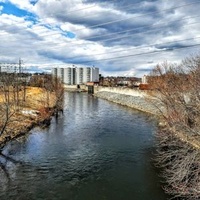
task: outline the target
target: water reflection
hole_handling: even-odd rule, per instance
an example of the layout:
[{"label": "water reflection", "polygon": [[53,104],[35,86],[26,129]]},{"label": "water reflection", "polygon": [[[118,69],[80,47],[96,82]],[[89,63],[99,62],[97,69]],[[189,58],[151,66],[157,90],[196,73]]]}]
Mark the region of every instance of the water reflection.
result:
[{"label": "water reflection", "polygon": [[46,129],[42,130],[38,128],[33,130],[26,138],[11,144],[5,149],[4,153],[17,160],[21,160],[26,165],[16,165],[12,166],[6,165],[8,171],[11,175],[11,180],[1,187],[0,196],[1,200],[7,199],[11,200],[22,199],[52,199],[59,200],[70,199],[115,200],[121,199],[128,200],[136,199],[145,200],[164,200],[166,197],[159,184],[159,179],[151,162],[151,151],[153,143],[153,133],[155,129],[154,121],[149,119],[146,115],[132,110],[85,94],[73,93],[66,93],[66,107],[63,115],[57,122],[53,119],[50,127]]}]

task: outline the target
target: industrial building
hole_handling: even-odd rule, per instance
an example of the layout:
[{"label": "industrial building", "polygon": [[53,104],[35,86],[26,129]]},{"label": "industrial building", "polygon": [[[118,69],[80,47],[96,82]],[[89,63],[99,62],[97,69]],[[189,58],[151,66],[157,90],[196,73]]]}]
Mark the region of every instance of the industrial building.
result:
[{"label": "industrial building", "polygon": [[77,66],[73,65],[72,66],[68,65],[64,67],[56,67],[52,68],[52,75],[61,79],[62,82],[67,85],[80,85],[85,84],[88,82],[99,82],[99,68],[93,67],[84,66],[80,65]]}]

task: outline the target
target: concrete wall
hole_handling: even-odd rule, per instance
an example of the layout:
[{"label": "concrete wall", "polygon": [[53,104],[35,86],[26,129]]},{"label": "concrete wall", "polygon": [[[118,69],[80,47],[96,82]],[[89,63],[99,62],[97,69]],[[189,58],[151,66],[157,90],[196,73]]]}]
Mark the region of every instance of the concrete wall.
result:
[{"label": "concrete wall", "polygon": [[68,90],[73,89],[77,89],[77,85],[64,85],[65,90],[66,89],[70,89]]},{"label": "concrete wall", "polygon": [[145,91],[137,90],[139,89],[134,89],[119,87],[104,87],[98,86],[95,91],[96,92],[104,91],[114,93],[128,95],[142,97],[146,97],[148,96]]},{"label": "concrete wall", "polygon": [[82,90],[83,91],[87,91],[88,89],[89,88],[85,85],[80,85],[80,88],[77,88],[77,85],[64,85],[64,87],[66,90],[73,91],[78,91]]}]

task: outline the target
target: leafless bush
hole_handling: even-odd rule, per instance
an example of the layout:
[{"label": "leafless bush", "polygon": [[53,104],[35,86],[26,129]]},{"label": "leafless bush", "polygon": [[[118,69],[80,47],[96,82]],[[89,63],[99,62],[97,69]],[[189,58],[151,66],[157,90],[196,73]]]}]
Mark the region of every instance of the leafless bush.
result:
[{"label": "leafless bush", "polygon": [[46,91],[46,98],[47,106],[49,106],[49,93],[51,93],[51,92],[55,94],[55,100],[53,104],[54,104],[54,111],[56,115],[57,116],[58,116],[58,112],[63,110],[64,94],[64,88],[62,83],[60,79],[56,77],[52,77],[52,76],[47,75],[45,76],[44,77],[44,87]]},{"label": "leafless bush", "polygon": [[200,150],[195,149],[191,145],[186,143],[175,137],[173,133],[170,133],[168,129],[164,130],[160,130],[157,134],[157,149],[156,162],[157,166],[162,168],[162,175],[166,181],[164,188],[166,192],[174,196],[174,198],[180,197],[192,200],[200,198]]},{"label": "leafless bush", "polygon": [[151,88],[154,92],[152,93],[156,98],[160,100],[165,109],[165,112],[161,111],[164,118],[169,126],[173,126],[177,124],[182,126],[183,128],[190,129],[191,133],[200,134],[198,130],[199,130],[200,112],[200,94],[199,81],[200,77],[196,75],[197,72],[200,73],[200,65],[196,65],[191,68],[190,63],[194,65],[193,60],[185,60],[180,66],[172,65],[174,64],[165,63],[156,66],[149,78],[149,83]]},{"label": "leafless bush", "polygon": [[164,109],[160,109],[161,115],[166,124],[165,128],[159,131],[157,135],[157,146],[158,152],[156,160],[157,165],[163,169],[163,175],[166,181],[165,191],[177,197],[182,197],[188,199],[200,199],[200,83],[200,56],[194,56],[184,60],[180,65],[171,64],[166,62],[162,64],[157,65],[150,75],[148,80],[151,90],[150,94],[159,100]]},{"label": "leafless bush", "polygon": [[15,89],[16,81],[16,76],[15,78],[14,74],[5,74],[0,76],[0,81],[1,85],[0,90],[1,97],[0,102],[0,135],[1,135],[5,132],[8,125],[11,122],[12,118],[16,111],[19,104],[19,90],[17,89]]}]

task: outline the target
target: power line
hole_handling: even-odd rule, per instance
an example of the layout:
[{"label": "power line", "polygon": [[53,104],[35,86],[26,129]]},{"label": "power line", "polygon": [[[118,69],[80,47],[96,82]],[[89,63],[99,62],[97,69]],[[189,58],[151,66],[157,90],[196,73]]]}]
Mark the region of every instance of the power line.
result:
[{"label": "power line", "polygon": [[[181,7],[182,7],[182,6],[181,5]],[[168,10],[168,9],[167,8],[167,10]],[[159,52],[160,52],[160,51],[159,50]]]},{"label": "power line", "polygon": [[[199,44],[192,45],[185,47],[179,47],[169,50],[154,51],[150,52],[141,53],[130,55],[118,57],[115,57],[107,59],[90,60],[90,61],[81,62],[82,65],[89,63],[95,63],[101,61],[107,61],[111,60],[116,61],[123,59],[123,58],[134,57],[145,55],[150,55],[160,53],[164,53],[174,51],[187,49],[191,48],[198,47],[200,46],[200,42]],[[47,64],[51,66],[54,65],[58,65],[60,66],[68,64],[80,64],[76,62],[70,62],[70,61],[66,63],[59,63]],[[42,63],[38,63],[36,64],[31,64],[34,65],[43,65]],[[93,65],[95,64],[90,64]]]},{"label": "power line", "polygon": [[[96,6],[96,3],[95,5],[89,6],[84,8],[73,10],[70,11],[65,13],[67,15],[71,13],[79,12],[80,11],[89,9]],[[103,4],[104,3],[111,3],[119,1],[117,0],[109,0],[111,1],[103,2],[98,2]]]},{"label": "power line", "polygon": [[[96,3],[94,5],[79,9],[69,11],[64,14],[67,15],[71,13],[75,14],[73,13],[77,12],[90,9],[97,6]],[[102,4],[105,3],[113,3],[119,1],[117,0],[111,0],[107,2],[98,2]],[[45,23],[42,23],[38,25],[42,25]]]},{"label": "power line", "polygon": [[[115,35],[121,33],[125,33],[135,31],[139,29],[146,28],[153,28],[157,26],[162,25],[161,22],[160,24],[148,25],[135,28],[126,30],[124,31],[114,32],[116,33],[103,34],[100,36],[95,36],[83,38],[79,38],[82,40],[89,40],[101,37],[110,36]],[[179,22],[183,20],[190,19],[198,18],[200,16],[198,15],[194,17],[188,17],[184,19],[183,17],[181,20],[170,21],[173,23],[178,22]],[[110,38],[112,39],[103,39],[99,41],[104,41],[116,39],[114,38]],[[75,41],[68,41],[68,43],[75,43]],[[50,36],[59,34],[60,33],[56,33],[54,34],[50,34]],[[199,22],[194,22],[196,23],[190,23],[186,25],[188,25],[197,23]],[[137,33],[132,33],[135,34],[139,34]],[[128,37],[129,35],[128,36],[124,36],[124,37]],[[162,28],[165,26],[160,27]],[[118,37],[116,38],[117,40],[118,38]],[[142,33],[144,32],[139,32]],[[165,24],[167,24],[166,22]]]},{"label": "power line", "polygon": [[[130,36],[123,36],[121,37],[120,37],[108,39],[100,40],[102,41],[106,41],[110,40],[123,38],[128,37]],[[70,43],[74,43],[72,42],[70,41]],[[137,29],[140,28],[139,26]],[[136,29],[135,28],[135,30],[136,30]],[[146,32],[147,32],[147,31],[146,30]],[[137,34],[137,33],[136,32],[136,34]],[[76,45],[77,45],[77,44],[76,43]]]},{"label": "power line", "polygon": [[[154,54],[156,53],[169,52],[181,49],[185,49],[189,48],[196,47],[200,46],[200,43],[191,45],[175,47],[168,49],[164,49],[151,51],[149,52],[145,52],[134,54],[120,56],[108,58],[105,58],[93,60],[81,61],[82,64],[93,63],[101,61],[115,60],[131,57],[135,57],[143,55]],[[189,40],[196,39],[198,38],[191,38],[189,38],[191,39],[181,40],[180,40],[176,42]],[[163,43],[157,45],[162,45],[170,43],[174,43],[172,42],[167,42],[169,43]],[[75,57],[71,58],[66,58],[69,59],[79,59]],[[74,62],[70,62],[69,60],[69,63],[76,63]],[[198,37],[199,39],[200,37]],[[152,44],[151,46],[153,46]]]},{"label": "power line", "polygon": [[[137,16],[134,16],[129,18],[118,20],[111,21],[109,22],[103,23],[104,25],[107,24],[116,23],[122,21],[129,20],[127,19],[137,18],[148,15],[158,13],[164,11],[168,11],[174,9],[176,9],[191,5],[198,3],[200,3],[200,2],[191,2],[193,3],[186,4],[179,6],[174,7],[169,9],[166,9],[162,10],[149,13]],[[69,31],[62,31],[63,32],[58,33],[50,34],[45,34],[41,36],[46,36],[44,35],[48,36],[48,35],[50,36],[59,34],[63,35],[65,33],[61,33],[64,32],[71,32]],[[83,29],[78,29],[76,30],[81,30],[86,29],[92,27],[94,27],[94,26],[93,26],[89,26],[91,27],[82,28]],[[98,27],[102,25],[103,24],[96,24],[95,27],[98,26]],[[5,32],[4,34],[6,34]],[[89,39],[88,37],[87,39]]]},{"label": "power line", "polygon": [[[117,37],[106,39],[100,40],[100,42],[105,41],[120,39],[129,37],[130,38],[130,35],[128,35],[124,36]],[[160,29],[161,29],[164,27],[160,27],[159,29],[153,30],[149,30],[137,33],[133,33],[131,36],[138,34],[145,33],[147,33],[157,31]],[[56,48],[54,47],[48,47],[48,49],[52,49],[56,50],[55,49],[64,48],[68,47],[68,45],[64,47],[64,46],[57,45],[57,47]],[[188,28],[189,25],[192,25],[199,24],[200,22],[194,22],[196,23],[187,24],[185,28]],[[85,44],[75,44],[75,46],[85,46]],[[101,53],[97,54],[91,54],[94,55],[99,55],[108,54],[106,53]],[[121,51],[117,50],[117,51],[108,52],[111,53],[116,53]],[[181,40],[179,41],[173,41],[168,43],[176,42],[180,42],[185,40]],[[135,49],[140,48],[142,47],[133,47],[130,49]],[[150,47],[150,45],[144,45],[146,46],[142,46],[145,47]],[[162,45],[162,43],[158,44],[153,44],[156,45]],[[73,43],[74,42],[70,42],[70,44],[69,45]],[[200,37],[195,37],[198,38]],[[196,38],[191,38],[194,39]],[[182,27],[184,27],[183,25]],[[186,40],[188,40],[187,38]],[[126,51],[125,49],[124,51]]]},{"label": "power line", "polygon": [[[118,42],[120,38],[121,39],[127,38],[131,39],[133,35],[137,35],[142,33],[146,33],[158,31],[159,30],[165,28],[165,26],[161,27],[158,28],[160,29],[148,30],[136,33],[132,33],[131,35],[120,36],[112,38],[104,39],[98,41],[98,42],[102,42],[116,40],[117,38]],[[68,45],[75,44],[77,46],[85,46],[84,42],[83,44],[77,44],[74,42],[69,41],[67,44]],[[188,25],[186,27],[184,26],[181,27],[183,28],[188,28],[188,26],[193,25],[199,24],[200,22],[193,22],[195,23],[186,24]],[[49,47],[49,49],[54,48],[52,49],[57,49],[60,47],[56,46],[58,47]],[[166,27],[167,29],[167,26]]]},{"label": "power line", "polygon": [[[135,54],[121,56],[109,58],[100,59],[92,60],[82,61],[81,62],[73,61],[72,60],[80,59],[81,58],[81,61],[83,59],[82,58],[83,57],[75,58],[77,57],[69,58],[65,58],[70,61],[67,62],[70,63],[74,64],[78,63],[85,64],[91,63],[94,63],[102,61],[103,63],[103,61],[118,60],[125,58],[131,57],[135,57],[145,55],[149,55],[158,53],[169,52],[177,50],[187,49],[189,48],[196,47],[200,46],[200,44],[193,44],[195,45],[190,45],[182,47],[176,47],[169,49],[155,50],[157,51],[146,52]],[[61,63],[57,64],[58,65],[66,65],[64,64],[59,64]]]},{"label": "power line", "polygon": [[[120,50],[104,53],[97,54],[93,54],[90,56],[95,56],[99,55],[110,54],[119,52],[123,52],[128,50],[129,51],[135,49],[133,50],[137,49],[148,48],[150,47],[163,46],[173,43],[176,43],[190,41],[195,40],[200,38],[200,36],[198,37],[189,38],[185,39],[172,41],[164,43],[159,43],[148,45],[147,45],[140,47],[132,47],[130,50],[130,48],[126,50]],[[71,59],[76,60],[74,59],[79,59],[80,57],[79,57],[70,57],[66,59]],[[125,55],[121,57],[126,57],[126,55]],[[81,57],[83,60],[84,57]],[[161,51],[160,49],[159,52]],[[110,58],[105,58],[108,59]],[[137,53],[136,55],[138,55]],[[86,57],[88,56],[84,56]],[[85,62],[84,60],[83,62]]]},{"label": "power line", "polygon": [[[148,30],[140,32],[134,33],[133,33],[130,35],[120,36],[112,38],[105,39],[99,40],[100,42],[105,41],[103,42],[113,40],[119,39],[117,40],[124,38],[130,38],[130,36],[139,34],[144,33],[152,32],[157,31],[166,27],[166,28],[169,26],[161,26],[163,27],[159,27],[159,29],[153,30]],[[189,25],[199,24],[200,22],[196,22],[192,23],[186,25],[188,26]],[[184,27],[183,25],[182,27]]]},{"label": "power line", "polygon": [[[124,6],[120,7],[120,12],[123,8],[124,9],[126,10],[123,10],[123,13],[125,11],[129,11],[129,10],[133,9],[131,6],[143,3],[144,2],[146,1],[141,1],[139,2],[134,3]],[[91,13],[88,17],[88,15],[84,16],[81,16],[81,18],[79,17],[78,19],[82,19],[81,20],[93,17],[94,16],[98,15],[98,13],[94,14],[91,15]],[[98,2],[101,3],[111,3],[109,2]],[[69,12],[66,12],[68,13],[65,13],[67,16]],[[88,10],[86,9],[79,9],[82,10]],[[90,7],[95,7],[96,5],[92,6]],[[117,1],[119,0],[115,0],[113,2]],[[106,9],[108,8],[103,8]],[[124,8],[129,8],[127,9]],[[88,8],[90,8],[89,6]],[[71,11],[70,12],[71,14]],[[73,13],[74,15],[74,12]]]},{"label": "power line", "polygon": [[[73,13],[78,12],[80,11],[89,9],[93,7],[98,6],[96,4],[88,7],[87,7],[75,10],[70,11],[65,13],[65,15],[67,15],[71,13],[75,14]],[[113,3],[119,1],[117,0],[111,0],[107,2],[97,2],[101,4],[106,3]],[[136,5],[142,3],[140,2],[136,2],[138,3],[130,4],[131,5]],[[19,22],[21,23],[15,23],[15,26],[17,24],[21,24],[24,22]],[[46,25],[43,23],[38,23],[37,26],[38,24],[41,25]],[[125,7],[124,5],[124,8],[129,6],[130,5],[126,5]],[[94,15],[90,15],[89,17],[93,16]],[[42,18],[45,19],[47,18]],[[81,18],[82,20],[82,17]]]},{"label": "power line", "polygon": [[148,55],[151,54],[164,52],[169,51],[167,52],[181,49],[185,49],[195,47],[200,46],[200,42],[199,44],[190,45],[185,47],[176,47],[172,49],[159,50],[150,52],[141,53],[129,55],[121,56],[110,58],[100,59],[94,60],[82,61],[81,63],[85,64],[86,63],[92,63],[100,61],[113,60],[124,59],[122,58],[132,57],[144,55]]},{"label": "power line", "polygon": [[125,51],[129,50],[128,51],[132,50],[145,48],[157,46],[162,46],[163,44],[163,46],[168,44],[182,42],[193,40],[198,39],[200,39],[200,35],[199,37],[195,37],[186,39],[178,40],[173,41],[164,43],[158,43],[149,45],[145,45],[141,47],[132,47],[126,50],[118,50],[105,53],[93,54],[91,56],[103,55],[108,54],[117,53]]},{"label": "power line", "polygon": [[[82,39],[87,40],[88,40],[97,38],[102,37],[115,35],[120,33],[124,33],[133,31],[144,28],[150,28],[161,25],[164,23],[159,23],[161,24],[157,24],[142,26],[135,28],[121,31],[112,33],[104,34],[99,36],[95,36],[83,38],[80,39],[84,40]],[[199,15],[196,16],[188,17],[183,18],[179,20],[171,21],[172,23],[177,22],[188,19],[193,19],[199,17]],[[71,43],[73,43],[73,41],[68,41]],[[60,34],[58,33],[54,33],[56,34]],[[139,33],[135,33],[133,34],[137,34]],[[50,34],[50,35],[54,35],[54,34]],[[105,39],[101,40],[101,41],[105,41],[103,40]],[[193,24],[195,23],[190,23]],[[114,39],[116,38],[111,38]],[[164,24],[166,24],[165,22]],[[109,38],[108,40],[110,40]],[[106,39],[105,40],[106,42]]]},{"label": "power line", "polygon": [[[98,24],[91,26],[79,29],[74,30],[77,31],[78,31],[90,28],[101,27],[99,26],[109,25],[115,23],[124,21],[135,18],[139,18],[145,16],[158,13],[160,12],[173,10],[176,9],[181,8],[192,5],[200,3],[200,2],[195,1],[195,2],[190,3],[179,6],[171,7],[173,8],[165,9],[161,10],[148,13],[137,16],[135,16],[123,19],[110,21],[105,23]],[[60,33],[56,33],[54,34],[58,34]],[[138,4],[137,2],[136,4]],[[60,34],[62,34],[61,32]]]},{"label": "power line", "polygon": [[98,24],[91,26],[85,27],[87,28],[77,29],[76,31],[84,30],[85,29],[98,27],[106,25],[108,25],[119,22],[125,21],[130,19],[142,17],[148,15],[157,13],[165,11],[169,11],[170,10],[184,7],[189,6],[191,5],[200,3],[200,2],[196,2],[198,1],[190,3],[189,4],[185,4],[180,6],[176,6],[169,9],[165,9],[158,11],[148,13],[137,16],[135,16],[123,19],[110,21],[105,23]]},{"label": "power line", "polygon": [[[102,37],[115,35],[116,34],[129,32],[144,28],[151,28],[155,26],[161,25],[162,23],[158,24],[148,25],[138,27],[136,28],[125,30],[117,32],[105,34],[103,34],[99,36],[94,36],[86,38],[80,38],[83,39],[88,40],[97,38]],[[179,20],[171,21],[170,22],[175,23],[173,22],[177,22],[188,19],[193,19],[199,17],[200,15],[195,15],[197,16],[187,17],[183,18]],[[169,21],[167,22],[169,23]]]},{"label": "power line", "polygon": [[[126,35],[114,37],[106,39],[98,40],[98,41],[102,42],[119,39],[126,38],[130,38],[130,36],[131,36],[143,33],[152,32],[157,31],[164,28],[168,28],[168,25],[172,25],[171,24],[167,24],[166,22],[167,26],[155,27],[161,24],[150,25],[141,27],[138,27],[134,29],[130,29],[127,31],[131,31],[144,28],[144,27],[147,28],[147,27],[151,28],[153,27],[157,29],[155,29],[147,30],[139,32],[133,33],[130,35]],[[179,22],[183,20],[195,18],[200,16],[194,16],[196,17],[191,17],[183,18],[180,20],[171,21],[170,23],[172,23]],[[84,45],[86,44],[78,44],[74,41],[68,41],[67,46],[70,42],[70,46],[72,44],[76,44],[76,46]],[[196,22],[192,23],[189,23],[184,26],[184,24],[182,27],[188,26],[200,23],[200,22]],[[58,48],[58,45],[56,48],[54,47],[50,47],[48,48],[53,48],[55,49]],[[31,44],[35,43],[37,42],[34,42]],[[10,42],[10,39],[9,40]]]}]

